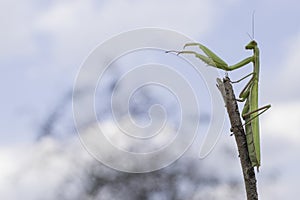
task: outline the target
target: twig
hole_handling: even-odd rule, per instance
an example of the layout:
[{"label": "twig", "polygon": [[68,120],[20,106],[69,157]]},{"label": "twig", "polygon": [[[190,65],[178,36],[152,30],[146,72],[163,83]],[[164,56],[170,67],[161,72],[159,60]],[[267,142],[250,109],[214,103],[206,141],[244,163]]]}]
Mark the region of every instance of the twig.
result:
[{"label": "twig", "polygon": [[238,108],[237,102],[232,87],[230,79],[226,76],[223,80],[223,82],[219,79],[217,79],[217,86],[221,93],[225,102],[231,125],[231,131],[235,137],[236,143],[238,148],[239,156],[242,168],[247,197],[247,200],[258,200],[258,196],[257,192],[256,181],[255,173],[253,168],[249,157],[248,150],[244,128],[243,128],[240,115]]}]

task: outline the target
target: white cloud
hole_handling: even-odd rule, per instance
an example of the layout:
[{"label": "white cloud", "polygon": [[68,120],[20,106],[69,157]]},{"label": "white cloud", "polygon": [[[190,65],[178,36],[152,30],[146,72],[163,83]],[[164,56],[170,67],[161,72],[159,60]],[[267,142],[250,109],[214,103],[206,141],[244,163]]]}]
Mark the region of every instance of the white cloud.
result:
[{"label": "white cloud", "polygon": [[[200,33],[210,27],[214,16],[217,14],[214,9],[211,1],[204,0],[200,1],[191,1],[187,4],[184,2],[174,2],[170,0],[164,1],[125,1],[118,0],[116,1],[107,1],[99,5],[95,6],[93,1],[61,1],[48,9],[40,18],[39,25],[59,36],[63,35],[68,36],[80,35],[85,32],[86,36],[96,31],[101,34],[96,37],[103,36],[109,36],[104,33],[115,34],[121,31],[138,27],[151,26],[159,26],[177,29],[184,31],[190,32],[191,29],[196,32]],[[195,23],[195,26],[191,26],[191,22]],[[73,32],[76,28],[77,32]],[[184,17],[189,15],[189,18]]]},{"label": "white cloud", "polygon": [[[289,86],[297,86],[298,89],[299,87],[300,86],[294,84],[296,83],[300,83],[299,79],[300,69],[299,65],[300,61],[299,51],[300,39],[300,32],[298,32],[294,37],[290,38],[286,45],[287,49],[286,58],[284,62],[284,66],[282,66],[283,71],[282,78],[285,79],[279,82],[285,82],[289,83]],[[289,88],[292,89],[294,88]]]},{"label": "white cloud", "polygon": [[[28,199],[32,200],[39,199],[56,199],[57,195],[58,187],[66,181],[66,177],[77,173],[78,166],[86,164],[86,158],[90,158],[86,152],[80,146],[77,141],[74,146],[73,140],[70,144],[64,144],[49,138],[35,144],[31,144],[10,146],[0,148],[0,158],[1,164],[0,169],[0,199],[8,199],[12,200],[19,199]],[[80,157],[80,162],[76,162],[77,157]]]},{"label": "white cloud", "polygon": [[66,60],[82,59],[87,53],[99,43],[112,36],[121,32],[141,27],[158,27],[172,29],[194,36],[205,33],[212,27],[216,17],[220,14],[221,10],[214,6],[214,2],[206,0],[199,1],[193,0],[188,3],[184,2],[175,2],[170,0],[164,1],[124,1],[120,0],[114,1],[105,1],[96,5],[94,1],[89,0],[87,1],[60,1],[49,7],[50,8],[40,15],[35,24],[37,30],[50,34],[55,44],[53,51],[56,58],[61,61]]},{"label": "white cloud", "polygon": [[294,102],[289,102],[279,103],[272,105],[271,109],[266,112],[266,114],[263,114],[262,119],[261,125],[266,134],[270,134],[270,136],[285,139],[285,140],[296,141],[300,140],[300,134],[298,124],[299,126],[300,120],[300,104],[299,100]]},{"label": "white cloud", "polygon": [[[60,188],[68,181],[74,181],[70,177],[77,177],[74,179],[81,181],[79,185],[75,182],[73,186],[77,188],[72,191],[81,193],[80,185],[85,184],[80,177],[83,169],[89,170],[91,157],[85,150],[77,140],[71,140],[67,143],[62,143],[49,138],[40,142],[25,146],[13,146],[4,148],[0,147],[0,199],[28,199],[32,200],[39,199],[56,199]],[[259,189],[261,197],[268,199],[281,199],[285,197],[288,199],[295,199],[298,185],[299,175],[298,171],[299,167],[298,161],[292,152],[300,152],[299,140],[294,140],[294,145],[285,146],[287,142],[281,138],[277,139],[269,134],[268,137],[264,137],[266,146],[263,152],[263,163],[261,171],[258,175]],[[237,190],[234,194],[227,185],[225,181],[235,180],[239,180],[241,173],[233,137],[224,136],[210,156],[203,160],[197,160],[197,152],[193,151],[189,151],[187,156],[191,156],[195,161],[194,165],[201,162],[200,168],[196,167],[195,176],[206,174],[204,177],[212,175],[223,184],[217,185],[216,193],[211,192],[212,188],[201,185],[195,193],[195,197],[208,195],[219,196],[227,196],[230,200],[232,193],[234,196],[244,194]],[[100,172],[106,177],[114,176],[114,171],[107,170],[113,174],[106,174],[105,170]],[[169,168],[171,169],[178,170],[175,164]],[[108,123],[106,129],[111,127]],[[280,144],[282,146],[278,152]]]},{"label": "white cloud", "polygon": [[299,50],[300,42],[300,31],[296,34],[285,42],[284,48],[286,53],[282,55],[283,57],[282,62],[277,63],[279,66],[278,71],[273,71],[274,76],[271,77],[268,83],[266,82],[269,91],[266,92],[271,93],[273,98],[280,99],[286,101],[286,100],[299,99],[300,97],[299,93],[300,85],[300,81],[299,77],[300,73],[300,66],[299,68],[300,58]]},{"label": "white cloud", "polygon": [[261,145],[262,161],[261,172],[258,176],[259,187],[262,192],[260,192],[263,199],[295,199],[298,194],[297,190],[298,186],[297,184],[300,177],[298,170],[300,166],[299,153],[300,155],[300,134],[298,126],[300,122],[300,102],[286,102],[274,104],[268,112],[261,117]]}]

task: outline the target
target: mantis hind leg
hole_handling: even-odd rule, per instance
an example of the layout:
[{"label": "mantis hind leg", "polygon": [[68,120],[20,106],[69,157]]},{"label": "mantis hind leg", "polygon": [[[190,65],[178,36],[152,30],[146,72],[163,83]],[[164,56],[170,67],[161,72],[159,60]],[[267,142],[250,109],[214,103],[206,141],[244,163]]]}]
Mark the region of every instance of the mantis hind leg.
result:
[{"label": "mantis hind leg", "polygon": [[[262,107],[255,110],[251,111],[247,113],[242,114],[242,117],[245,118],[249,117],[250,116],[255,113],[259,113],[248,120],[247,121],[244,125],[246,125],[252,121],[252,120],[256,118],[260,115],[267,111],[271,106],[269,103],[268,105],[266,105]],[[259,112],[260,111],[262,112]]]}]

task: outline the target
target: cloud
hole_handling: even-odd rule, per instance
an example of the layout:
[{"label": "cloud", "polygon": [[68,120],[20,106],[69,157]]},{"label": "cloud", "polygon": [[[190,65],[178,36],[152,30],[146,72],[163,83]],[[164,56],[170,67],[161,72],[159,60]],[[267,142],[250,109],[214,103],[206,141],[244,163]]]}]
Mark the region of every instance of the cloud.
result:
[{"label": "cloud", "polygon": [[275,68],[277,71],[274,70],[272,71],[268,81],[264,83],[266,86],[266,92],[269,93],[273,100],[288,101],[286,100],[292,101],[300,98],[300,93],[298,92],[300,88],[300,78],[299,80],[300,68],[299,66],[300,60],[299,48],[300,44],[300,31],[293,36],[287,39],[282,47],[285,49],[284,53],[281,58],[276,58],[281,62],[277,62],[279,66]]},{"label": "cloud", "polygon": [[[91,40],[94,42],[100,42],[105,38],[123,31],[139,27],[152,26],[172,29],[189,34],[194,35],[203,33],[213,26],[213,22],[222,11],[219,6],[219,2],[204,0],[199,1],[193,0],[186,2],[167,0],[162,2],[157,0],[151,1],[124,1],[120,0],[112,1],[96,1],[92,0],[82,1],[78,0],[72,1],[66,0],[58,1],[54,3],[47,3],[46,5],[38,4],[34,1],[21,2],[13,0],[11,1],[2,1],[0,9],[1,13],[0,26],[1,26],[2,44],[1,53],[9,54],[18,52],[27,53],[34,49],[36,38],[40,31],[45,31],[53,36],[57,43],[63,45],[82,44],[87,43]],[[222,6],[232,5],[235,1],[227,0]],[[71,45],[69,50],[72,50]]]},{"label": "cloud", "polygon": [[[179,2],[173,3],[173,1],[169,0],[163,2],[155,0],[153,1],[123,1],[119,0],[115,1],[106,1],[96,6],[94,1],[88,0],[90,1],[61,1],[48,9],[41,17],[39,21],[39,25],[49,31],[54,33],[58,36],[71,36],[84,34],[88,35],[94,32],[99,32],[101,36],[108,36],[104,34],[115,34],[121,31],[139,27],[158,26],[164,27],[172,29],[186,30],[190,33],[190,30],[200,33],[206,30],[211,26],[212,19],[217,13],[215,12],[213,3],[207,0],[199,1],[191,0],[188,5],[184,2]],[[197,22],[196,26],[190,26],[191,22]],[[79,31],[74,32],[72,31],[76,29]]]},{"label": "cloud", "polygon": [[[28,145],[4,147],[0,147],[0,159],[1,163],[0,178],[0,198],[13,200],[18,199],[32,200],[39,199],[57,199],[60,192],[76,196],[74,193],[81,193],[83,188],[86,184],[85,179],[83,171],[89,171],[91,166],[91,157],[84,149],[76,138],[74,138],[68,142],[60,142],[50,138],[46,138],[39,142]],[[297,183],[299,179],[299,175],[298,171],[299,167],[298,160],[292,152],[297,153],[300,151],[299,144],[299,140],[294,139],[292,145],[288,141],[289,138],[280,138],[271,136],[271,133],[267,133],[267,137],[264,136],[263,164],[258,175],[259,191],[265,191],[260,193],[261,197],[269,199],[281,199],[285,197],[288,199],[294,199],[297,195]],[[186,188],[191,195],[194,192],[195,196],[203,196],[207,195],[218,196],[227,196],[230,200],[232,195],[241,195],[240,190],[232,192],[227,183],[233,180],[240,180],[241,173],[233,137],[224,136],[213,152],[205,160],[197,160],[197,150],[187,152],[186,155],[194,160],[193,165],[188,165],[193,172],[193,176],[208,178],[214,177],[216,181],[217,193],[213,193],[209,183],[205,184],[205,181],[199,185],[198,190],[194,190],[195,185],[191,185],[190,188]],[[99,176],[109,180],[119,180],[114,177],[124,175],[104,167],[99,172]],[[172,171],[175,170],[177,175],[186,171],[186,162],[176,162],[168,168]],[[123,183],[122,187],[126,188],[129,186]],[[264,126],[264,133],[269,130]],[[107,124],[106,128],[110,128],[111,124]],[[71,185],[71,193],[68,184]]]},{"label": "cloud", "polygon": [[261,117],[261,138],[262,158],[261,177],[259,180],[261,188],[263,198],[268,199],[281,199],[285,198],[290,199],[294,199],[298,195],[297,190],[297,183],[300,177],[298,170],[300,166],[299,153],[300,155],[300,144],[299,146],[300,136],[298,126],[300,122],[300,102],[296,101],[288,103],[286,102],[274,104],[268,112]]},{"label": "cloud", "polygon": [[[80,146],[78,141],[74,143],[74,140],[70,140],[70,143],[66,143],[63,145],[59,142],[50,138],[47,138],[38,143],[9,146],[0,148],[0,158],[1,162],[0,171],[0,199],[8,199],[12,200],[17,199],[33,200],[38,199],[56,199],[58,194],[59,188],[66,181],[66,178],[75,174],[79,176],[78,167],[85,164],[90,157],[88,155]],[[75,161],[80,157],[80,162]]]},{"label": "cloud", "polygon": [[269,133],[272,137],[276,137],[292,141],[296,141],[300,140],[300,135],[298,126],[300,122],[300,102],[296,101],[293,102],[277,103],[273,105],[273,107],[264,114],[263,115],[261,124],[263,129],[265,130],[268,135]]},{"label": "cloud", "polygon": [[157,27],[171,29],[185,33],[195,37],[197,35],[206,33],[213,26],[215,19],[221,11],[215,7],[214,2],[206,0],[199,1],[193,0],[188,3],[184,2],[175,2],[170,0],[162,1],[155,0],[153,1],[124,1],[120,0],[114,1],[103,1],[97,4],[96,2],[91,0],[85,1],[80,1],[60,1],[52,5],[35,20],[35,28],[39,31],[51,36],[54,44],[52,52],[57,60],[64,61],[70,61],[78,59],[77,63],[83,59],[85,55],[99,43],[109,38],[113,35],[118,34],[122,32],[141,27]]},{"label": "cloud", "polygon": [[[19,2],[14,1],[2,1],[0,8],[1,17],[0,24],[2,34],[0,52],[3,58],[10,59],[17,57],[29,57],[33,59],[37,59],[41,58],[41,52],[45,52],[48,58],[52,60],[55,65],[60,67],[81,63],[82,59],[99,43],[112,36],[122,32],[141,27],[157,27],[171,29],[193,36],[203,35],[213,27],[215,20],[222,11],[219,6],[216,6],[214,1],[204,0],[200,1],[192,0],[188,3],[179,1],[175,2],[170,0],[162,1],[124,1],[120,0],[114,1],[101,1],[99,2],[91,0],[83,1],[77,0],[73,1],[65,0],[52,3],[47,3],[47,5],[37,4],[35,1]],[[229,0],[221,5],[226,6],[231,5],[233,2]]]},{"label": "cloud", "polygon": [[288,91],[288,92],[293,93],[298,93],[294,91],[297,91],[300,87],[299,88],[300,81],[299,79],[300,69],[299,65],[300,61],[299,51],[300,39],[300,32],[298,32],[295,36],[290,39],[287,44],[287,52],[285,56],[285,61],[283,62],[284,64],[280,67],[282,68],[282,72],[281,76],[282,78],[279,82],[283,84]]}]

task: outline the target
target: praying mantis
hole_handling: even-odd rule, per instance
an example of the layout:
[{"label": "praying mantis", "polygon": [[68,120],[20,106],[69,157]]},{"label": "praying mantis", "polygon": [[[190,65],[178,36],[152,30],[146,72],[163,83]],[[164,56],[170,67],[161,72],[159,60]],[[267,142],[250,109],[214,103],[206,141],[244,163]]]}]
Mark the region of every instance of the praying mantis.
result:
[{"label": "praying mantis", "polygon": [[259,62],[259,50],[257,42],[253,38],[251,40],[245,47],[246,50],[253,50],[253,55],[244,59],[236,64],[230,66],[224,61],[209,49],[205,46],[199,43],[188,43],[184,45],[184,49],[191,46],[197,46],[202,50],[205,55],[200,54],[194,51],[167,51],[167,53],[172,52],[179,54],[192,54],[194,55],[208,65],[217,68],[227,71],[231,71],[243,67],[252,62],[253,66],[253,72],[239,80],[233,83],[239,82],[250,76],[251,78],[239,95],[239,99],[236,101],[245,102],[242,112],[242,117],[245,122],[244,124],[245,128],[247,144],[249,155],[250,160],[253,167],[257,167],[258,171],[261,164],[260,147],[259,117],[258,116],[270,108],[271,104],[258,108],[258,93],[259,71],[260,67]]}]

